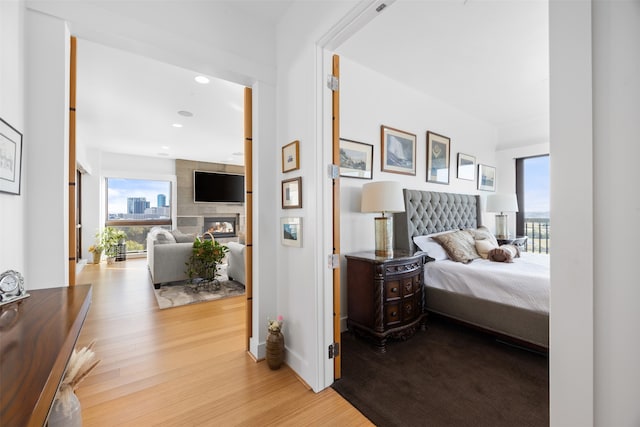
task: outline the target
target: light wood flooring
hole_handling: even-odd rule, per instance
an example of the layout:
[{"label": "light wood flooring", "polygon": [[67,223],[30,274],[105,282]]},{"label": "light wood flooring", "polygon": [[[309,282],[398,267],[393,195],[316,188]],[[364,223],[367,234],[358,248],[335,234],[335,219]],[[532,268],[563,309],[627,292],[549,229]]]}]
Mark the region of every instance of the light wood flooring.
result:
[{"label": "light wood flooring", "polygon": [[285,366],[275,371],[270,370],[265,362],[255,362],[245,351],[245,299],[239,297],[161,310],[157,306],[145,259],[137,259],[112,264],[88,265],[77,276],[77,284],[91,283],[94,287],[92,304],[77,345],[78,349],[95,339],[94,349],[101,363],[80,385],[77,391],[82,407],[84,426],[209,426],[330,425],[351,426],[372,425],[366,418],[331,388],[316,394],[299,381],[292,370]]}]

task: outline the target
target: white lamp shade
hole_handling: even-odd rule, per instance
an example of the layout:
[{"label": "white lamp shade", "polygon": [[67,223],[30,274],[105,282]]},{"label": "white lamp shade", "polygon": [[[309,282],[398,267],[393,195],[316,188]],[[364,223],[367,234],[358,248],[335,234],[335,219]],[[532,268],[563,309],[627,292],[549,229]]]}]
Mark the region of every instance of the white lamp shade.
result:
[{"label": "white lamp shade", "polygon": [[397,212],[401,212],[405,211],[402,188],[399,182],[391,181],[378,181],[365,184],[362,188],[361,212],[386,212],[390,213]]},{"label": "white lamp shade", "polygon": [[492,194],[487,196],[487,203],[486,208],[487,212],[518,212],[518,204],[516,194]]}]

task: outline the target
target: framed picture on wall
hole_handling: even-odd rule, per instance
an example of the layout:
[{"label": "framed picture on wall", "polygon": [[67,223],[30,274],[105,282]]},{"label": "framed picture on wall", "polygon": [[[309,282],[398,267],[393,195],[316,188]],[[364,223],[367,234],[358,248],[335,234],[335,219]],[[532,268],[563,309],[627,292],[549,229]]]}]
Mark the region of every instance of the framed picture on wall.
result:
[{"label": "framed picture on wall", "polygon": [[340,177],[347,177],[365,179],[372,179],[373,145],[363,143],[351,140],[340,138]]},{"label": "framed picture on wall", "polygon": [[495,167],[479,164],[478,167],[478,189],[488,191],[495,191],[496,187],[496,169]]},{"label": "framed picture on wall", "polygon": [[381,171],[410,175],[416,175],[416,135],[382,125],[381,128]]},{"label": "framed picture on wall", "polygon": [[0,192],[18,195],[20,194],[21,182],[22,146],[22,134],[2,119],[0,119]]},{"label": "framed picture on wall", "polygon": [[460,179],[474,181],[475,179],[475,162],[476,160],[474,156],[466,155],[468,154],[458,153],[457,164],[457,178]]},{"label": "framed picture on wall", "polygon": [[282,180],[282,209],[302,208],[302,178],[300,177],[286,180]]},{"label": "framed picture on wall", "polygon": [[302,247],[302,218],[298,217],[289,217],[287,218],[281,218],[281,241],[282,245],[286,246],[297,247]]},{"label": "framed picture on wall", "polygon": [[427,182],[430,182],[444,184],[449,184],[450,146],[450,138],[427,130]]},{"label": "framed picture on wall", "polygon": [[283,173],[299,169],[300,168],[299,157],[299,142],[300,141],[296,140],[282,147],[282,171]]}]

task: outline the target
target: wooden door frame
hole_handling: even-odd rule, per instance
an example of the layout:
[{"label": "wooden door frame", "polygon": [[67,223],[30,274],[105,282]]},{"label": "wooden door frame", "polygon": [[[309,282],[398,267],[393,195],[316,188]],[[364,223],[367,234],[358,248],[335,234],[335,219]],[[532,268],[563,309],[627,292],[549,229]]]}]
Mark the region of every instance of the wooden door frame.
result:
[{"label": "wooden door frame", "polygon": [[246,225],[245,242],[245,280],[246,314],[246,350],[250,351],[250,340],[252,336],[253,302],[253,276],[252,272],[253,260],[253,183],[252,128],[253,121],[252,96],[253,91],[250,87],[245,87],[244,92],[244,156],[245,178],[245,221]]},{"label": "wooden door frame", "polygon": [[76,285],[76,265],[77,261],[76,246],[77,233],[79,232],[76,226],[76,174],[77,172],[76,159],[76,76],[77,38],[72,36],[70,39],[70,71],[69,114],[69,142],[68,165],[68,272],[68,279],[70,287]]},{"label": "wooden door frame", "polygon": [[[341,345],[341,282],[340,278],[341,272],[339,260],[338,263],[338,268],[334,268],[333,273],[333,334],[334,346],[338,347],[339,351],[334,357],[334,380],[341,379],[341,357],[340,353]],[[333,252],[334,257],[340,257],[340,183],[339,176],[332,180],[332,230]],[[332,163],[339,167],[340,161],[340,148],[339,144],[340,136],[340,92],[338,83],[338,87],[332,90]],[[339,82],[340,73],[339,60],[339,56],[334,54],[332,57],[332,75]]]}]

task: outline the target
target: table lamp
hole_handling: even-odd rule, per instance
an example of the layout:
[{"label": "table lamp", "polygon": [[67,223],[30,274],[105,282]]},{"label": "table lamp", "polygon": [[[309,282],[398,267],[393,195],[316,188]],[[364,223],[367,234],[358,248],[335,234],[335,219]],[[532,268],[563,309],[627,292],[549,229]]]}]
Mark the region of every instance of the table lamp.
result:
[{"label": "table lamp", "polygon": [[499,239],[508,239],[508,215],[504,212],[518,212],[518,204],[516,194],[492,194],[487,196],[487,203],[486,208],[487,212],[491,212],[500,213],[495,216],[496,228],[495,236]]},{"label": "table lamp", "polygon": [[386,213],[401,212],[405,211],[402,187],[399,182],[389,181],[378,181],[365,184],[362,188],[361,212],[381,212],[381,216],[375,218],[375,252],[377,256],[383,256],[388,257],[393,256],[393,216],[385,216]]}]

